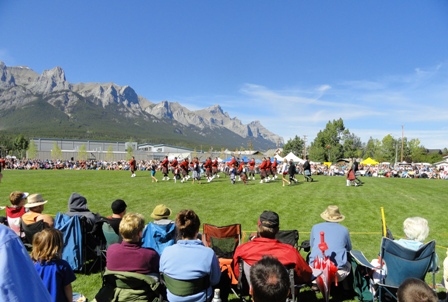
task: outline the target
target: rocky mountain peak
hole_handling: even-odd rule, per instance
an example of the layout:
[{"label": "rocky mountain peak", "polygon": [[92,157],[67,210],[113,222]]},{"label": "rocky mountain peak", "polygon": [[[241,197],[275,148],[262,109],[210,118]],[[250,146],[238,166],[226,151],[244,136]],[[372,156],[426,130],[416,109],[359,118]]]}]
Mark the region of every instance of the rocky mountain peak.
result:
[{"label": "rocky mountain peak", "polygon": [[35,83],[31,89],[36,93],[42,93],[46,94],[54,91],[65,90],[70,90],[70,84],[66,80],[65,73],[61,67],[56,67],[50,70],[45,70],[37,79]]},{"label": "rocky mountain peak", "polygon": [[15,80],[13,75],[9,72],[4,63],[5,62],[0,61],[0,87],[5,88],[7,88],[15,86]]},{"label": "rocky mountain peak", "polygon": [[[113,115],[113,120],[122,123],[128,122],[143,127],[152,127],[163,124],[162,139],[166,136],[169,127],[173,127],[175,135],[186,132],[199,136],[201,140],[217,141],[221,144],[242,144],[248,137],[264,146],[268,146],[283,140],[277,135],[270,132],[257,121],[245,125],[236,117],[231,117],[217,104],[201,110],[192,111],[176,102],[162,101],[158,103],[153,103],[140,96],[129,86],[120,86],[113,83],[82,83],[72,84],[67,81],[64,70],[59,66],[39,74],[27,67],[18,66],[14,67],[7,67],[4,62],[0,62],[0,114],[12,108],[32,107],[37,101],[42,102],[37,106],[53,106],[56,115],[61,113],[71,119],[70,122],[75,124],[84,118],[85,109],[95,117]],[[94,125],[95,119],[86,123]],[[15,110],[11,110],[9,114],[14,114]],[[9,122],[8,126],[15,127]],[[104,122],[111,122],[106,118]],[[151,122],[146,124],[146,120]]]}]

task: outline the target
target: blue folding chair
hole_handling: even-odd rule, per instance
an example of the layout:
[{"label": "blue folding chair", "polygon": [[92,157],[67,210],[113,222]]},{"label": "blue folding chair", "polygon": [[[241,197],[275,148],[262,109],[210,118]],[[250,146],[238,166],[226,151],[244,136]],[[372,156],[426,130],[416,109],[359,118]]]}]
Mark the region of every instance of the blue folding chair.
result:
[{"label": "blue folding chair", "polygon": [[433,240],[424,245],[416,251],[404,247],[389,238],[383,237],[381,245],[380,257],[385,263],[387,267],[387,272],[385,276],[381,276],[381,280],[385,280],[378,284],[379,296],[379,301],[385,301],[391,298],[397,301],[396,293],[399,286],[404,280],[411,277],[420,279],[424,281],[428,271],[432,271],[432,276],[433,288],[435,288],[435,276],[436,266],[435,245],[435,241]]}]

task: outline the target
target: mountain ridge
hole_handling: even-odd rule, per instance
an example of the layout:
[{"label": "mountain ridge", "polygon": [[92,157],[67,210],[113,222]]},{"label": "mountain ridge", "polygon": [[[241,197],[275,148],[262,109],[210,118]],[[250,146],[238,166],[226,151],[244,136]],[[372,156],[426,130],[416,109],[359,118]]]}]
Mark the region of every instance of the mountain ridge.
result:
[{"label": "mountain ridge", "polygon": [[[7,67],[4,62],[0,62],[0,129],[9,133],[25,132],[34,136],[50,137],[57,134],[62,138],[119,139],[127,136],[142,141],[173,143],[188,145],[206,145],[231,148],[252,146],[259,149],[269,149],[283,143],[283,139],[265,128],[258,120],[245,125],[237,117],[232,117],[217,104],[203,109],[192,111],[178,103],[165,100],[158,103],[154,103],[141,96],[129,85],[121,86],[111,83],[71,83],[67,81],[64,70],[59,66],[39,74],[28,67],[22,66]],[[36,113],[42,108],[51,113],[45,121],[40,121]],[[21,114],[27,117],[26,122],[16,118]],[[27,124],[35,125],[30,129]]]}]

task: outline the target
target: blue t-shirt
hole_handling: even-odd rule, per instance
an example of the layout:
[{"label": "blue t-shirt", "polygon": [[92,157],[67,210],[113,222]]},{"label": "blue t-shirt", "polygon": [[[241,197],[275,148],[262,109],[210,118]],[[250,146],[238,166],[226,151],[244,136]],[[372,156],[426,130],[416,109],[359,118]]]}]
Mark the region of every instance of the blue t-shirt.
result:
[{"label": "blue t-shirt", "polygon": [[62,259],[56,259],[49,262],[35,262],[35,267],[44,284],[48,290],[54,302],[59,302],[63,301],[72,302],[67,300],[64,289],[66,285],[68,285],[77,279],[73,271],[68,262]]}]

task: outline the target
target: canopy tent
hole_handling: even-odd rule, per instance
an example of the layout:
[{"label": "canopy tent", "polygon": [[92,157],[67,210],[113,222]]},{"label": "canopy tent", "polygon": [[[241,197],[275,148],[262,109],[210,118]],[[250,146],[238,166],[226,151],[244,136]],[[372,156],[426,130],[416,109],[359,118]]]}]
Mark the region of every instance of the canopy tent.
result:
[{"label": "canopy tent", "polygon": [[190,157],[190,153],[169,153],[168,156],[168,160],[170,161],[174,160],[175,157],[177,157],[178,161],[181,160],[186,159],[184,158],[188,158]]},{"label": "canopy tent", "polygon": [[369,157],[368,158],[360,162],[360,164],[367,165],[376,165],[380,163],[376,161]]},{"label": "canopy tent", "polygon": [[289,154],[284,157],[285,158],[289,161],[292,159],[293,162],[302,164],[306,161],[298,157],[291,152]]},{"label": "canopy tent", "polygon": [[283,162],[284,158],[277,154],[273,157],[276,158],[278,162]]}]

